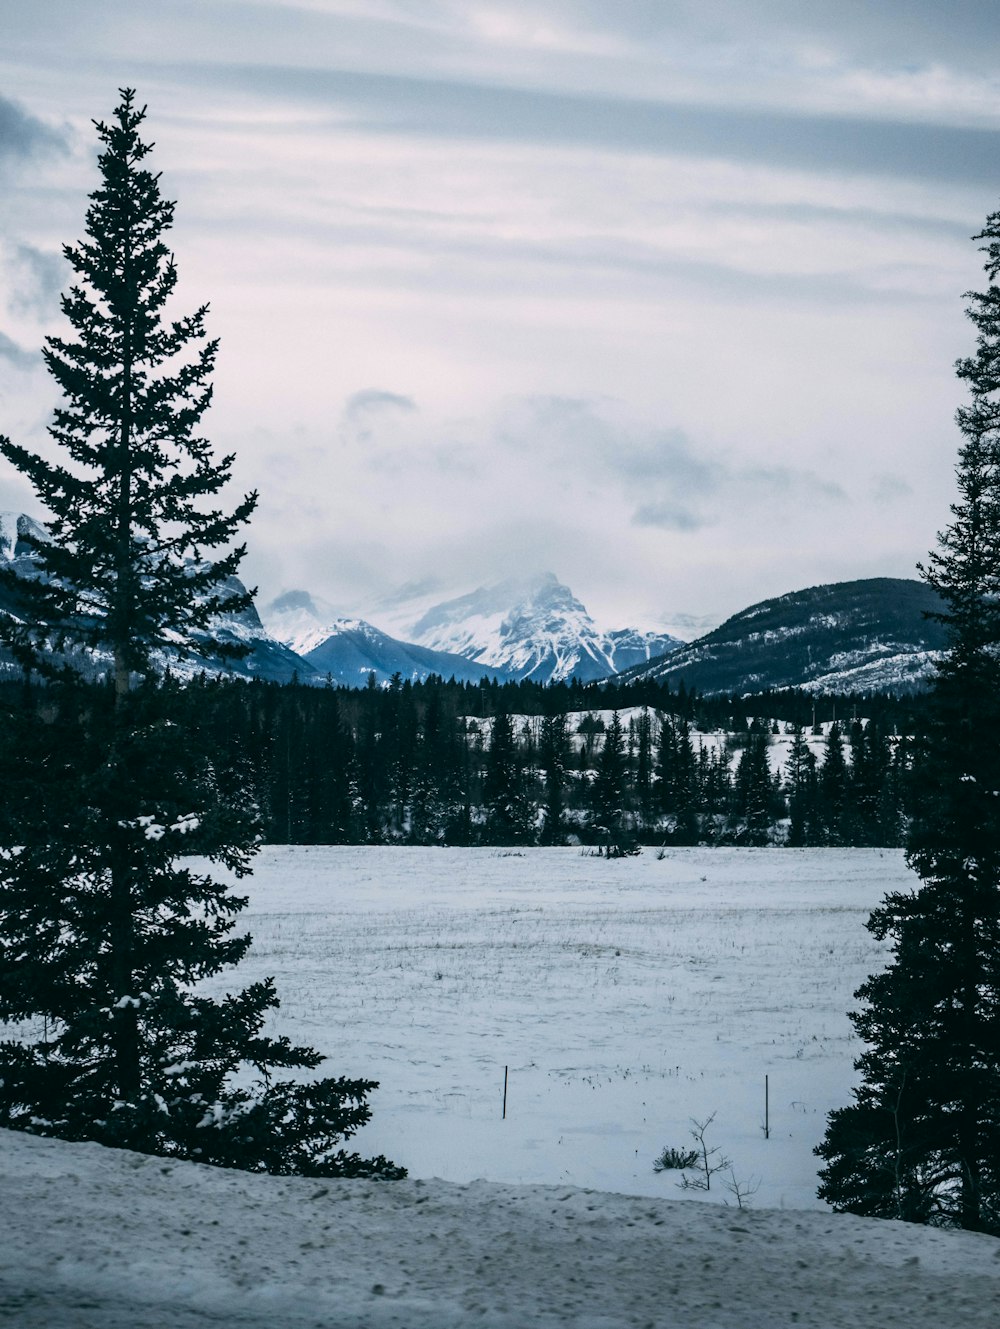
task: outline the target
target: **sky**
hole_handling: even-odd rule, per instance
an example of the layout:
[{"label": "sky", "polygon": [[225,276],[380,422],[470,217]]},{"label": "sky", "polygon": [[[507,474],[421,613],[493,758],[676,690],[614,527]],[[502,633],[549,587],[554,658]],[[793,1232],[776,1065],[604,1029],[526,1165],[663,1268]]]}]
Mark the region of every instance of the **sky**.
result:
[{"label": "sky", "polygon": [[[605,626],[656,626],[686,614],[719,619],[758,600],[813,584],[871,576],[911,576],[949,517],[962,390],[953,363],[974,346],[961,295],[986,283],[974,236],[1000,203],[1000,17],[994,0],[836,0],[817,6],[792,0],[68,0],[0,1],[0,432],[42,451],[55,394],[38,355],[44,336],[64,330],[57,299],[71,277],[60,247],[81,238],[87,193],[97,185],[95,120],[111,115],[121,85],[137,88],[165,195],[178,201],[173,240],[185,309],[207,302],[221,350],[207,432],[220,452],[236,452],[232,498],[259,490],[244,571],[263,601],[299,586],[378,622],[373,606],[407,584],[456,595],[507,577],[554,571]],[[45,515],[19,474],[0,462],[0,507]]]}]

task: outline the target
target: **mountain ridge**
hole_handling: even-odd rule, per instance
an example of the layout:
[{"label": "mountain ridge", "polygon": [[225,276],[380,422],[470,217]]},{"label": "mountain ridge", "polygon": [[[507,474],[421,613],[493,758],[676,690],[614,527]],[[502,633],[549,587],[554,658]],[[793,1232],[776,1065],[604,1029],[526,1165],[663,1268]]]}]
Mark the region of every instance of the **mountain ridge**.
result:
[{"label": "mountain ridge", "polygon": [[742,693],[795,686],[811,691],[914,691],[924,688],[948,639],[944,627],[929,616],[941,610],[941,598],[921,580],[897,578],[871,578],[809,587],[758,602],[731,616],[717,628],[667,656],[616,676],[616,681],[630,682],[645,679],[696,688],[703,693]]}]

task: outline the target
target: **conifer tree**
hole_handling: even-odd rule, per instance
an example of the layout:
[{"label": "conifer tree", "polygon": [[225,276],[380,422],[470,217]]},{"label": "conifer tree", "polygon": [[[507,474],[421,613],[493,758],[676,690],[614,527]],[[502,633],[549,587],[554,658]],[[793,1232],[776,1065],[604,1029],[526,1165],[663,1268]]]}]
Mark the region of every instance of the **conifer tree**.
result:
[{"label": "conifer tree", "polygon": [[815,757],[808,745],[801,724],[796,724],[793,729],[793,739],[789,749],[787,765],[789,828],[787,843],[789,847],[799,847],[815,842],[816,828],[817,781]]},{"label": "conifer tree", "polygon": [[737,767],[734,791],[737,820],[737,836],[740,842],[752,846],[766,846],[770,837],[771,822],[770,807],[772,792],[772,779],[768,757],[769,735],[756,724],[751,731]]},{"label": "conifer tree", "polygon": [[592,790],[594,827],[599,834],[603,833],[609,842],[618,842],[621,837],[624,808],[626,773],[625,737],[618,710],[614,710],[610,725],[606,728],[601,749],[597,759],[596,775]]},{"label": "conifer tree", "polygon": [[215,1001],[196,986],[242,958],[251,940],[233,933],[244,899],[182,856],[193,851],[243,878],[259,842],[260,820],[248,791],[224,781],[196,726],[179,724],[169,688],[156,685],[159,652],[205,652],[218,615],[248,603],[226,585],[242,558],[242,547],[210,560],[205,553],[226,546],[254,507],[252,494],[227,514],[212,503],[230,475],[231,456],[216,462],[197,428],[210,399],[216,343],[205,340],[203,307],[190,317],[164,322],[177,274],[164,239],[174,214],[145,163],[151,147],[139,137],[145,113],[126,89],[110,124],[99,123],[101,185],[91,197],[84,242],[64,250],[78,278],[61,303],[75,339],[49,338],[45,359],[64,397],[50,430],[62,458],[54,463],[4,439],[0,451],[28,477],[51,514],[51,541],[35,545],[39,578],[18,589],[31,613],[5,623],[4,634],[26,666],[50,671],[45,651],[93,647],[110,659],[114,687],[85,702],[66,671],[51,693],[75,759],[45,776],[36,826],[26,825],[21,847],[0,850],[0,1021],[43,1020],[42,1037],[0,1041],[0,1124],[39,1133],[275,1173],[401,1175],[386,1159],[363,1160],[338,1146],[368,1119],[369,1080],[328,1079],[299,1084],[280,1073],[318,1066],[320,1054],[261,1032],[277,998],[270,980]]},{"label": "conifer tree", "polygon": [[484,788],[487,816],[483,839],[487,843],[501,845],[532,843],[534,837],[534,811],[526,792],[522,758],[519,752],[510,715],[502,709],[494,718],[486,763]]},{"label": "conifer tree", "polygon": [[565,793],[566,773],[569,756],[569,740],[567,732],[567,718],[565,713],[554,712],[545,716],[542,723],[539,746],[539,760],[544,772],[545,800],[544,804],[545,816],[540,839],[544,845],[560,845],[565,843]]},{"label": "conifer tree", "polygon": [[929,723],[915,760],[913,821],[908,841],[908,862],[923,881],[918,891],[888,895],[867,924],[875,936],[892,942],[892,963],[857,991],[864,1007],[851,1018],[868,1046],[856,1064],[863,1077],[852,1105],[833,1112],[819,1153],[826,1161],[819,1194],[839,1209],[1000,1234],[1000,372],[1000,213],[993,213],[982,233],[989,285],[984,293],[969,293],[968,314],[978,330],[977,353],[956,366],[972,395],[955,417],[963,437],[957,466],[958,500],[922,575],[945,601],[940,617],[950,640],[933,682]]}]

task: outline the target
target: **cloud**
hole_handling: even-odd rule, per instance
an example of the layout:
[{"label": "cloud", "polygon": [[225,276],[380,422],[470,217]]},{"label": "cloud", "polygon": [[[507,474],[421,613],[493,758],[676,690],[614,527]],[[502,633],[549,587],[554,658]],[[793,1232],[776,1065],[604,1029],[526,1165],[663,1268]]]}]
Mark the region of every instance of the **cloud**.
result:
[{"label": "cloud", "polygon": [[897,502],[913,495],[913,487],[908,480],[898,474],[885,472],[877,475],[872,479],[871,496],[875,503],[881,505]]},{"label": "cloud", "polygon": [[388,410],[396,410],[409,413],[417,410],[416,402],[412,397],[378,389],[368,389],[353,393],[347,400],[344,410],[345,419],[352,421],[365,419]]},{"label": "cloud", "polygon": [[451,79],[334,69],[210,64],[175,68],[174,75],[186,81],[234,87],[285,100],[305,100],[327,106],[338,122],[369,133],[594,149],[660,155],[680,155],[808,170],[816,173],[885,175],[976,184],[993,177],[1000,146],[1000,130],[861,115],[812,113],[803,110],[734,106],[533,89]]},{"label": "cloud", "polygon": [[39,353],[26,351],[0,330],[0,359],[5,360],[15,368],[20,370],[29,371],[39,366],[43,362]]},{"label": "cloud", "polygon": [[697,530],[708,524],[710,520],[700,516],[692,510],[669,502],[657,502],[640,505],[633,514],[632,524],[638,526],[647,526],[680,532],[688,532]]},{"label": "cloud", "polygon": [[62,154],[68,151],[67,131],[58,131],[24,110],[16,103],[0,96],[0,159],[26,159],[44,155],[54,152]]},{"label": "cloud", "polygon": [[14,273],[12,284],[11,309],[17,313],[29,313],[44,317],[51,316],[58,308],[58,297],[66,282],[68,271],[65,261],[60,254],[40,250],[28,244],[14,245],[12,266]]},{"label": "cloud", "polygon": [[[418,411],[415,400],[409,396],[379,389],[366,389],[354,393],[347,400],[344,407],[338,432],[343,441],[354,444],[370,444],[374,441],[383,442],[392,431],[391,426],[398,423],[400,418],[415,415]],[[373,460],[377,460],[378,454],[373,454]]]}]

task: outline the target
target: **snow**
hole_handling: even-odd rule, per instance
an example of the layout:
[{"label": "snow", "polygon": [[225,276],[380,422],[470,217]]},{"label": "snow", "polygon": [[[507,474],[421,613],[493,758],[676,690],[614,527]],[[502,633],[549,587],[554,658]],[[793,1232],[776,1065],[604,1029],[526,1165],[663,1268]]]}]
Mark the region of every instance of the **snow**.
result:
[{"label": "snow", "polygon": [[[267,1178],[0,1132],[0,1212],[18,1219],[0,1224],[0,1321],[25,1329],[299,1329],[528,1327],[755,1329],[796,1322],[822,1329],[993,1327],[1000,1284],[1000,1243],[988,1237],[831,1214],[815,1197],[815,1146],[830,1108],[847,1100],[859,1045],[846,1017],[853,991],[885,954],[862,924],[883,893],[915,884],[897,851],[683,849],[610,862],[571,850],[270,847],[260,854],[244,918],[256,941],[236,974],[214,982],[217,992],[271,973],[284,1002],[271,1027],[330,1054],[320,1073],[381,1078],[372,1122],[355,1140],[362,1153],[382,1152],[411,1169],[405,1183]],[[678,1189],[678,1173],[652,1171],[663,1146],[688,1147],[690,1120],[717,1113],[707,1139],[732,1157],[737,1180],[761,1182],[748,1210],[714,1184],[708,1195]],[[762,1134],[764,1074],[770,1078],[770,1140]],[[501,1119],[504,1066],[509,1066],[507,1119]]]},{"label": "snow", "polygon": [[[859,1043],[846,1016],[855,989],[882,961],[884,950],[863,925],[886,889],[906,890],[914,881],[898,851],[683,849],[609,862],[576,849],[269,848],[262,851],[254,877],[238,885],[251,899],[243,920],[256,941],[236,974],[243,983],[274,975],[282,1004],[274,1029],[331,1053],[328,1072],[379,1079],[372,1122],[358,1138],[362,1152],[386,1154],[418,1176],[465,1182],[480,1177],[513,1183],[569,1184],[655,1196],[676,1194],[675,1174],[653,1174],[652,1161],[665,1145],[688,1146],[691,1120],[719,1111],[709,1139],[733,1159],[737,1180],[760,1179],[755,1205],[817,1208],[815,1144],[821,1139],[829,1109],[848,1100]],[[764,1075],[769,1076],[771,1139],[763,1139]],[[500,1121],[504,1067],[508,1067],[508,1119]],[[220,995],[236,981],[226,974],[211,985]]]},{"label": "snow", "polygon": [[416,1329],[556,1329],[766,1329],[795,1322],[817,1329],[976,1329],[995,1326],[1000,1279],[1000,1244],[988,1237],[836,1215],[735,1210],[672,1199],[651,1200],[578,1189],[414,1180],[395,1183],[264,1177],[0,1132],[0,1202],[9,1220],[0,1227],[0,1322],[22,1329]]}]

